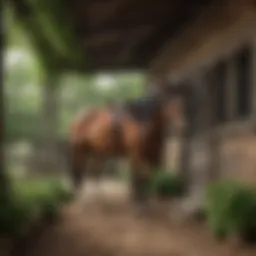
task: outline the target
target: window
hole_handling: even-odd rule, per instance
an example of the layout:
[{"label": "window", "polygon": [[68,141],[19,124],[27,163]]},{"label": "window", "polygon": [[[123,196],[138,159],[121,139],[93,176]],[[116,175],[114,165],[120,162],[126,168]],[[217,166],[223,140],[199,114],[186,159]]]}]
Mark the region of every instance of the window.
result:
[{"label": "window", "polygon": [[214,72],[214,76],[215,82],[216,80],[214,91],[215,89],[215,112],[214,114],[216,118],[217,123],[221,123],[227,121],[226,112],[226,67],[227,69],[226,64],[224,61],[220,61],[215,67],[213,71]]},{"label": "window", "polygon": [[245,48],[238,52],[238,53],[236,57],[237,65],[237,73],[238,77],[237,86],[236,91],[237,89],[237,112],[238,110],[237,116],[240,118],[244,118],[249,116],[251,112],[251,95],[252,91],[251,70],[250,66],[251,62],[251,53],[249,48]]}]

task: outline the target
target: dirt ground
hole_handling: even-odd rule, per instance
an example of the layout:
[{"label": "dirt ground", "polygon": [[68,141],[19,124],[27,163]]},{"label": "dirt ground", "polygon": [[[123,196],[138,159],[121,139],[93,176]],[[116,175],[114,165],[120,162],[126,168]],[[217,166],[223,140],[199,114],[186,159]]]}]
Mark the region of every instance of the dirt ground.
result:
[{"label": "dirt ground", "polygon": [[180,222],[175,219],[170,210],[170,205],[165,205],[159,210],[147,216],[140,216],[136,214],[129,199],[128,190],[119,185],[108,184],[100,190],[100,196],[91,191],[93,186],[87,186],[87,191],[82,191],[81,196],[77,201],[63,208],[61,217],[59,221],[50,227],[46,228],[39,238],[38,238],[29,246],[29,250],[24,254],[27,256],[218,256],[251,256],[256,255],[256,248],[247,248],[240,245],[233,241],[219,243],[213,238],[208,230],[203,223],[200,224],[194,221]]},{"label": "dirt ground", "polygon": [[256,255],[256,248],[246,248],[231,241],[222,243],[216,242],[203,224],[178,222],[173,220],[167,220],[166,216],[144,217],[136,215],[131,204],[125,195],[121,196],[121,190],[119,190],[119,197],[113,196],[118,189],[113,194],[103,191],[104,198],[97,198],[90,201],[84,199],[67,206],[63,209],[62,216],[59,222],[46,230],[39,239],[28,252],[27,256],[125,256],[220,256],[251,256]]}]

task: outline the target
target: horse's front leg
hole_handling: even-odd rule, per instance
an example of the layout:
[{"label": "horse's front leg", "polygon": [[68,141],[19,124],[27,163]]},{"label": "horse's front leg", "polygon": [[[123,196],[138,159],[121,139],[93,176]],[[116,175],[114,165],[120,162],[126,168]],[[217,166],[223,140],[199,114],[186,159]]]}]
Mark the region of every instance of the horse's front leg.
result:
[{"label": "horse's front leg", "polygon": [[91,178],[92,176],[93,194],[94,197],[98,202],[102,201],[100,200],[101,198],[103,193],[102,188],[102,180],[103,168],[105,161],[105,160],[103,157],[99,156],[94,156],[92,159],[90,168]]},{"label": "horse's front leg", "polygon": [[80,148],[76,147],[72,147],[71,150],[71,164],[70,168],[71,174],[70,172],[71,178],[71,180],[76,191],[77,192],[79,191],[82,185],[83,181],[83,171],[85,163],[84,154],[84,153]]},{"label": "horse's front leg", "polygon": [[139,208],[147,209],[149,205],[149,197],[148,184],[150,176],[150,168],[149,164],[145,161],[139,158],[136,162],[135,160],[132,164],[131,182],[132,188],[132,196],[135,203]]}]

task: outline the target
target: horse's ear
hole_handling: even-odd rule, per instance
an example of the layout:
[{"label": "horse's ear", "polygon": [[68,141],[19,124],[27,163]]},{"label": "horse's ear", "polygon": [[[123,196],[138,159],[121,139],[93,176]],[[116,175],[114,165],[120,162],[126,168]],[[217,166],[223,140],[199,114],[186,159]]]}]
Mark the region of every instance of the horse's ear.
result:
[{"label": "horse's ear", "polygon": [[174,84],[173,84],[166,79],[158,80],[160,79],[153,79],[149,81],[147,85],[147,90],[150,95],[157,95],[161,97],[159,98],[163,98],[177,96],[183,94],[181,86]]},{"label": "horse's ear", "polygon": [[169,90],[168,89],[171,85],[171,83],[166,79],[161,80],[163,81],[159,81],[159,86],[162,90],[163,91]]},{"label": "horse's ear", "polygon": [[166,94],[166,90],[168,86],[168,83],[164,80],[162,80],[155,78],[149,82],[149,86],[148,86],[150,94],[153,95],[164,96]]},{"label": "horse's ear", "polygon": [[159,91],[159,83],[157,79],[155,78],[151,78],[153,79],[148,80],[147,85],[146,83],[147,92],[151,95],[157,94]]},{"label": "horse's ear", "polygon": [[185,95],[186,89],[183,85],[179,84],[180,85],[174,84],[170,85],[165,88],[164,91],[165,94],[171,97],[177,97],[181,96],[181,97]]}]

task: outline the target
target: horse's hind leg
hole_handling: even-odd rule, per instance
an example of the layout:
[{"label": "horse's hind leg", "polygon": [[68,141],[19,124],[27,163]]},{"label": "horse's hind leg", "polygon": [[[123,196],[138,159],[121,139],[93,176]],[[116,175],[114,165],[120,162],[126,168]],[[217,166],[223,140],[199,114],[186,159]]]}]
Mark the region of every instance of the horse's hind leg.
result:
[{"label": "horse's hind leg", "polygon": [[138,162],[132,165],[132,193],[133,199],[136,205],[143,208],[147,208],[149,196],[148,195],[148,187],[147,189],[149,178],[149,170],[147,166],[141,162]]},{"label": "horse's hind leg", "polygon": [[91,167],[92,168],[91,170],[94,186],[94,191],[95,191],[94,195],[97,201],[101,202],[101,198],[103,194],[103,192],[101,191],[102,185],[103,168],[105,161],[105,160],[103,157],[99,156],[94,156]]},{"label": "horse's hind leg", "polygon": [[72,147],[71,150],[71,179],[74,186],[76,190],[79,190],[83,182],[83,172],[85,161],[84,157],[85,157],[84,153],[82,149],[78,147]]}]

